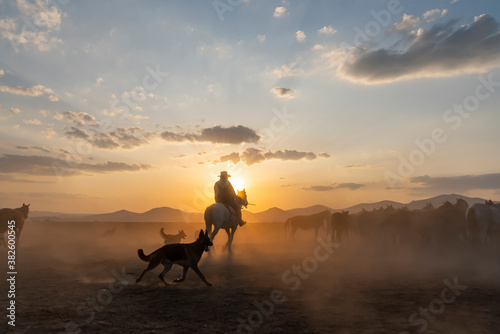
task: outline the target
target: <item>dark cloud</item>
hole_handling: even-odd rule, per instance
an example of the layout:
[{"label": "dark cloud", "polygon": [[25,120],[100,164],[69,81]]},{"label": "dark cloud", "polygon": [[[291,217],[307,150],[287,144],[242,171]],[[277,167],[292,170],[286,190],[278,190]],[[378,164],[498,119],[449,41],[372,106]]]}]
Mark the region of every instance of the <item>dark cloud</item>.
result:
[{"label": "dark cloud", "polygon": [[94,133],[91,140],[90,141],[91,144],[98,148],[105,149],[116,149],[120,147],[120,145],[114,141],[114,140],[109,133],[103,133],[98,132]]},{"label": "dark cloud", "polygon": [[220,157],[220,162],[224,163],[225,162],[229,161],[233,163],[233,164],[237,164],[240,160],[240,157],[238,153],[236,152],[232,152],[234,153]]},{"label": "dark cloud", "polygon": [[4,182],[19,183],[53,183],[55,182],[42,181],[27,179],[22,179],[14,177],[11,175],[4,175],[0,174],[0,181]]},{"label": "dark cloud", "polygon": [[251,143],[255,143],[259,141],[261,137],[254,130],[244,126],[240,125],[227,127],[216,126],[209,128],[202,129],[199,133],[176,133],[168,131],[162,132],[161,137],[165,140],[171,142],[209,142],[217,144],[232,144]]},{"label": "dark cloud", "polygon": [[470,175],[447,177],[432,177],[427,175],[414,177],[410,179],[410,182],[418,184],[425,189],[435,189],[439,191],[444,191],[461,192],[470,190],[485,189],[500,189],[500,173],[496,173],[492,174]]},{"label": "dark cloud", "polygon": [[37,146],[16,146],[17,149],[21,150],[34,151],[38,151],[46,153],[50,153],[50,150],[46,149],[48,148]]},{"label": "dark cloud", "polygon": [[219,161],[215,163],[231,161],[234,165],[241,161],[248,166],[268,160],[283,160],[296,161],[305,159],[306,160],[314,160],[320,158],[328,158],[331,156],[325,153],[317,154],[311,152],[302,152],[294,150],[285,150],[269,151],[265,152],[259,149],[253,148],[248,148],[241,153],[235,152],[225,156],[222,156]]},{"label": "dark cloud", "polygon": [[71,122],[75,123],[79,126],[85,125],[85,124],[94,126],[98,126],[99,124],[96,120],[96,119],[93,115],[83,112],[79,112],[67,111],[56,115],[56,119],[65,119],[69,122]]},{"label": "dark cloud", "polygon": [[83,130],[73,127],[71,127],[71,131],[65,133],[67,138],[72,139],[81,139],[86,140],[95,147],[103,149],[130,149],[149,144],[149,140],[157,136],[155,134],[146,132],[140,127],[119,128],[114,131],[107,133],[100,132],[96,130],[92,130],[90,134],[87,133]]},{"label": "dark cloud", "polygon": [[320,186],[303,187],[304,190],[311,191],[321,191],[319,192],[325,191],[329,191],[339,189],[343,189],[356,190],[361,188],[365,186],[364,184],[354,183],[339,183],[341,184],[336,184],[325,186],[318,185]]},{"label": "dark cloud", "polygon": [[0,173],[4,173],[8,174],[15,173],[19,173],[33,175],[80,175],[84,173],[101,173],[114,172],[137,171],[149,169],[152,167],[145,164],[129,164],[121,162],[109,162],[92,164],[76,161],[74,159],[68,160],[53,157],[30,155],[32,156],[5,154],[0,156]]},{"label": "dark cloud", "polygon": [[427,31],[422,29],[408,33],[403,39],[410,45],[402,52],[399,42],[394,48],[382,49],[373,49],[363,50],[350,61],[345,61],[340,67],[340,73],[348,79],[369,84],[388,82],[405,79],[425,77],[444,77],[467,73],[478,73],[499,66],[500,54],[500,34],[499,23],[492,17],[488,15],[482,15],[476,18],[472,24],[456,27],[458,21],[454,20],[442,25],[435,25]]},{"label": "dark cloud", "polygon": [[284,98],[293,98],[295,93],[295,90],[290,88],[279,87],[275,87],[271,89],[271,93],[272,91],[277,97]]},{"label": "dark cloud", "polygon": [[341,183],[337,185],[336,184],[336,189],[345,189],[356,190],[365,186],[364,184],[352,183]]},{"label": "dark cloud", "polygon": [[88,135],[83,131],[77,128],[73,127],[72,126],[70,131],[66,131],[65,136],[69,139],[85,139],[89,138],[89,135]]}]

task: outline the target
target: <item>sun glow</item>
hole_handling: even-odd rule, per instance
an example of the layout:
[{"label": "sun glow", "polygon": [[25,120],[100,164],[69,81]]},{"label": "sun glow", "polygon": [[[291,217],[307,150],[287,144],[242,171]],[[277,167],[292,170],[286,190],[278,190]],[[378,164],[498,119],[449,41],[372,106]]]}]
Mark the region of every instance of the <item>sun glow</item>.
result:
[{"label": "sun glow", "polygon": [[235,191],[239,190],[243,190],[245,187],[245,182],[241,177],[233,175],[229,179],[235,190]]}]

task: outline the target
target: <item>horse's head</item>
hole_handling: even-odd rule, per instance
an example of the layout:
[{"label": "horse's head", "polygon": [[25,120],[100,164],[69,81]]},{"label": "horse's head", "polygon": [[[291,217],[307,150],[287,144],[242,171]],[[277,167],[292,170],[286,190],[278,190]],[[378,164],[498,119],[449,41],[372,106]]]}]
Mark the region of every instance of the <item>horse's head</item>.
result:
[{"label": "horse's head", "polygon": [[23,215],[24,218],[26,219],[28,217],[29,209],[30,204],[26,205],[24,202],[23,205],[19,210]]},{"label": "horse's head", "polygon": [[237,192],[237,196],[240,200],[239,203],[244,206],[247,207],[248,205],[246,190],[244,189],[242,190],[238,190]]},{"label": "horse's head", "polygon": [[456,203],[455,205],[457,209],[464,212],[468,209],[469,205],[465,200],[461,198],[457,198]]}]

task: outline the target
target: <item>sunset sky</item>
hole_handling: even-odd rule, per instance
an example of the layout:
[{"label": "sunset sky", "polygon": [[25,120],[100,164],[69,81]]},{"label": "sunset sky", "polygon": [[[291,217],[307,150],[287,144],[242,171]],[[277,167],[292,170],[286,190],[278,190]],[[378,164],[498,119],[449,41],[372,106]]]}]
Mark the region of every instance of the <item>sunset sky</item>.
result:
[{"label": "sunset sky", "polygon": [[256,1],[138,1],[0,0],[0,207],[19,207],[23,202],[31,204],[31,210],[79,213],[101,213],[124,209],[140,212],[164,205],[188,211],[201,211],[213,201],[213,186],[221,170],[228,170],[236,187],[246,187],[252,212],[275,207],[286,209],[321,204],[338,209],[359,203],[386,199],[405,202],[450,192],[499,200],[500,196],[500,2],[491,0],[403,1],[392,0]]}]

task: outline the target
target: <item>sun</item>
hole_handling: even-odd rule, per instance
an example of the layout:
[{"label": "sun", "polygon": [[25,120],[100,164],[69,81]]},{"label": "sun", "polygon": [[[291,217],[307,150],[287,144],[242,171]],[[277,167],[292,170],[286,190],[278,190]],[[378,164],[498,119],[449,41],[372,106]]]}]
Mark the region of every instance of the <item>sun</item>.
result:
[{"label": "sun", "polygon": [[245,184],[244,179],[237,175],[232,175],[229,179],[235,190],[242,190],[245,188]]}]

